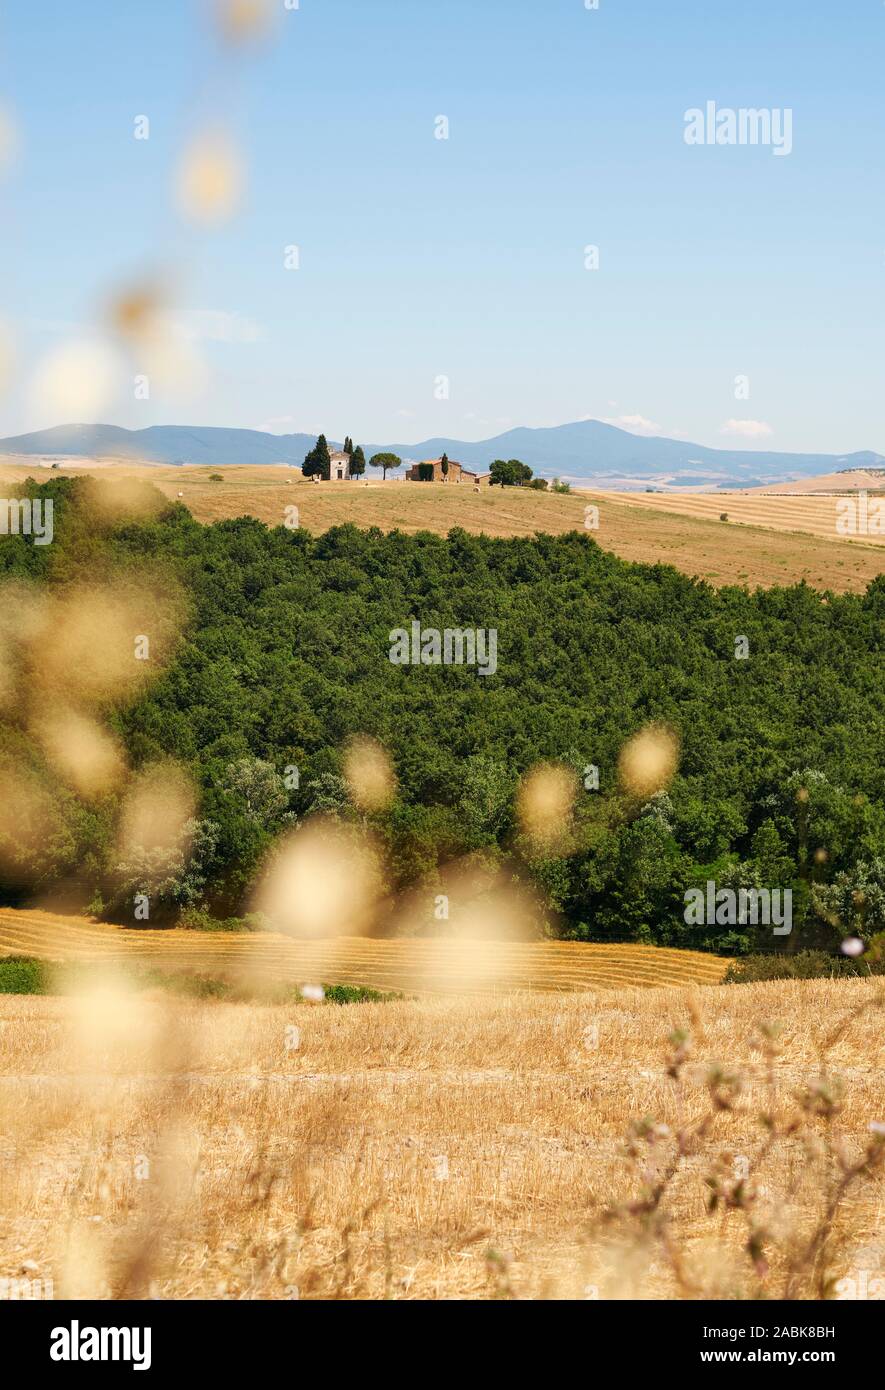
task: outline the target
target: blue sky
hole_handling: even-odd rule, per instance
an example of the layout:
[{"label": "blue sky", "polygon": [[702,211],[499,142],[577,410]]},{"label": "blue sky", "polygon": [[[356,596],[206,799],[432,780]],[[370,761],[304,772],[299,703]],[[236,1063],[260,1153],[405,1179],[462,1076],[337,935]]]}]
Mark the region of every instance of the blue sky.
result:
[{"label": "blue sky", "polygon": [[[816,451],[884,450],[882,329],[885,250],[882,78],[885,8],[878,0],[746,0],[741,4],[652,0],[516,0],[304,0],[297,11],[270,0],[277,19],[268,42],[232,51],[213,32],[210,0],[83,0],[9,0],[0,14],[0,106],[18,129],[18,155],[0,183],[0,248],[5,272],[0,311],[15,348],[15,370],[0,401],[0,435],[59,423],[32,384],[40,363],[64,345],[94,339],[109,295],[161,271],[174,278],[174,327],[205,360],[205,375],[182,392],[152,379],[149,399],[135,399],[130,359],[99,414],[117,424],[194,423],[325,432],[373,442],[412,442],[437,433],[476,440],[517,425],[549,425],[591,416],[717,446]],[[245,154],[248,186],[237,216],[209,231],[186,224],[174,204],[174,174],[187,141],[207,126],[227,128]],[[719,108],[791,108],[794,149],[784,158],[765,146],[687,146],[683,113],[713,100]],[[284,246],[300,247],[300,270],[284,269]],[[150,140],[133,139],[133,121],[149,115]],[[586,245],[599,246],[599,270],[585,270]],[[437,116],[449,118],[449,140],[433,138]],[[735,399],[735,377],[749,377],[749,399]],[[434,393],[440,376],[449,378],[448,400]]]}]

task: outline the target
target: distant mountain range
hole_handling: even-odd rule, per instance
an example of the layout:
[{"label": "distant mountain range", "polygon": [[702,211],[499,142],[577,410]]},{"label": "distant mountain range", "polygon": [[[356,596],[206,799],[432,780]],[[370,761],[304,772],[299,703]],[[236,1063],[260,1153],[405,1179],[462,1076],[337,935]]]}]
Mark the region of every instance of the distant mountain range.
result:
[{"label": "distant mountain range", "polygon": [[[516,428],[481,442],[469,442],[440,437],[413,444],[363,444],[367,458],[377,452],[393,452],[409,463],[442,455],[485,471],[495,458],[519,458],[542,476],[558,475],[573,481],[592,481],[600,486],[623,487],[652,485],[669,488],[742,487],[796,479],[848,469],[874,467],[885,463],[885,456],[867,450],[846,455],[782,453],[717,449],[664,437],[639,436],[594,419],[548,428]],[[192,426],[156,426],[134,431],[107,424],[72,424],[0,440],[0,453],[48,457],[129,458],[151,463],[223,465],[278,464],[300,465],[316,437],[302,433],[276,435],[256,430]]]}]

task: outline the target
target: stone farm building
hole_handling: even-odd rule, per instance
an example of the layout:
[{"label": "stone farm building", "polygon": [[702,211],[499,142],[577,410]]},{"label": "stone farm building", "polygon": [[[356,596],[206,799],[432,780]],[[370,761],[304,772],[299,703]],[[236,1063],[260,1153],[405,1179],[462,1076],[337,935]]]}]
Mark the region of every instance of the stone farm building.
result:
[{"label": "stone farm building", "polygon": [[330,453],[330,480],[348,480],[351,478],[350,467],[350,456],[346,452],[334,451]]},{"label": "stone farm building", "polygon": [[408,469],[405,476],[408,481],[424,481],[456,483],[466,482],[475,483],[478,477],[476,473],[467,469],[461,464],[452,460],[448,460],[448,472],[444,473],[442,467],[442,458],[414,464]]}]

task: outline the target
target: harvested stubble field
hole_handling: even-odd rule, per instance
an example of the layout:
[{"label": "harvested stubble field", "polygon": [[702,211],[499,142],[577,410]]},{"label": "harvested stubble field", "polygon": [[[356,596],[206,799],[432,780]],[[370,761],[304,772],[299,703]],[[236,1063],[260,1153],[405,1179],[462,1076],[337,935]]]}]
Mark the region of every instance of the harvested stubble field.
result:
[{"label": "harvested stubble field", "polygon": [[378,939],[347,937],[312,943],[273,933],[206,933],[175,929],[157,930],[122,928],[59,914],[0,909],[0,955],[26,955],[59,962],[111,961],[237,979],[245,976],[258,987],[263,982],[356,984],[384,991],[419,993],[483,992],[504,989],[563,991],[632,985],[649,987],[663,984],[718,983],[728,961],[712,954],[629,944],[606,945],[553,942],[474,943],[454,940]]},{"label": "harvested stubble field", "polygon": [[[835,528],[839,515],[837,508],[838,495],[770,493],[749,491],[692,494],[656,493],[630,493],[630,506],[660,514],[677,515],[718,522],[724,512],[732,525],[761,527],[781,533],[803,534],[831,541],[838,536]],[[882,547],[885,543],[885,535],[869,534],[845,537],[847,543]],[[624,495],[619,493],[602,493],[603,498],[620,501]]]},{"label": "harvested stubble field", "polygon": [[[833,497],[780,497],[755,494],[662,494],[583,492],[564,495],[463,485],[419,484],[371,477],[366,483],[307,483],[296,469],[262,466],[198,467],[135,466],[123,461],[94,467],[62,468],[57,475],[134,478],[151,483],[172,500],[180,500],[204,524],[247,514],[273,525],[283,524],[288,506],[298,506],[300,525],[317,534],[342,523],[408,532],[427,530],[444,535],[454,527],[495,536],[530,536],[539,531],[557,534],[584,527],[584,509],[590,503],[600,506],[599,528],[590,533],[601,546],[628,561],[666,563],[717,586],[740,583],[752,587],[805,582],[834,592],[863,591],[885,566],[885,553],[875,537],[839,538],[835,532],[835,503]],[[10,455],[0,467],[0,476],[15,484],[30,476],[44,481],[49,472],[35,463],[10,462]],[[724,510],[733,519],[727,524],[717,519]],[[210,481],[212,472],[220,472],[221,482]]]},{"label": "harvested stubble field", "polygon": [[[196,1004],[126,993],[121,984],[82,998],[0,998],[0,1134],[0,1271],[52,1280],[55,1296],[290,1298],[514,1298],[807,1296],[885,1264],[882,1230],[885,1182],[875,1163],[850,1181],[831,1225],[819,1220],[840,1173],[870,1147],[869,1122],[883,1117],[881,1018],[874,1015],[874,982],[815,982],[421,1000],[355,1006]],[[781,1034],[769,1056],[757,1049],[760,1024],[780,1022]],[[607,1208],[644,1196],[646,1212],[602,1221]],[[630,1155],[624,1132],[648,1115],[656,1123]],[[667,1034],[689,1028],[669,1076]],[[819,1079],[823,1053],[831,1073],[810,1101],[800,1093]],[[747,1256],[748,1226],[763,1234],[754,1262]],[[836,1072],[846,1080],[844,1100],[831,1104]],[[667,1177],[678,1135],[686,1152]],[[713,1188],[722,1194],[717,1212],[706,1210]],[[759,1113],[771,1116],[773,1131],[759,1127]],[[737,1079],[709,1076],[719,1064]]]}]

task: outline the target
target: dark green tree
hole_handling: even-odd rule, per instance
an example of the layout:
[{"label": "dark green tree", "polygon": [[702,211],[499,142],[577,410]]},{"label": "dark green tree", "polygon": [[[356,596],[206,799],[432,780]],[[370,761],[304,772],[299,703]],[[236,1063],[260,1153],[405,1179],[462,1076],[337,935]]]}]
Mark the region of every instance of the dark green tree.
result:
[{"label": "dark green tree", "polygon": [[386,471],[398,469],[402,464],[401,458],[392,452],[381,452],[373,456],[369,461],[369,466],[382,468],[382,478],[386,480]]},{"label": "dark green tree", "polygon": [[325,435],[321,434],[318,438],[316,445],[305,457],[302,467],[302,472],[304,477],[318,476],[326,480],[330,478],[331,461],[329,448]]},{"label": "dark green tree", "polygon": [[502,486],[519,486],[530,481],[532,477],[532,469],[517,459],[506,460],[498,459],[492,463],[490,471],[490,485],[498,484]]}]

